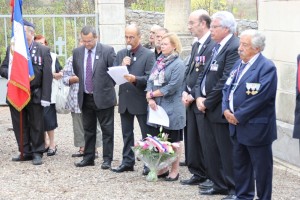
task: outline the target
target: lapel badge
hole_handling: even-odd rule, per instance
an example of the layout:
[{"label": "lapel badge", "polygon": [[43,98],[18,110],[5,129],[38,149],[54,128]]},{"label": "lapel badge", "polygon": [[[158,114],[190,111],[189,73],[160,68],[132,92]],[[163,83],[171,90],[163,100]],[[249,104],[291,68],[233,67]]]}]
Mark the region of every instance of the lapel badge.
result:
[{"label": "lapel badge", "polygon": [[97,55],[95,57],[97,61],[99,58],[99,56]]},{"label": "lapel badge", "polygon": [[246,83],[246,87],[247,89],[246,94],[248,95],[253,94],[251,95],[256,95],[258,92],[260,88],[261,84],[259,83]]}]

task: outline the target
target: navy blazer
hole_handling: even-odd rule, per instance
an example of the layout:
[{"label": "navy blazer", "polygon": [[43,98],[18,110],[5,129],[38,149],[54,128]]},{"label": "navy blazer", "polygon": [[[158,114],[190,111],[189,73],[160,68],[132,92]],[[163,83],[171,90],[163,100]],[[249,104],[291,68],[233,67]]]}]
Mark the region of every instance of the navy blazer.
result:
[{"label": "navy blazer", "polygon": [[[31,103],[40,104],[42,100],[46,101],[51,102],[51,90],[53,77],[51,68],[52,60],[49,48],[34,41],[33,40],[32,45],[30,52],[32,64],[34,72],[34,78],[30,81],[31,97]],[[0,75],[8,79],[9,56],[10,46],[7,47],[6,56],[3,62],[0,71]],[[10,103],[7,101],[8,105]]]},{"label": "navy blazer", "polygon": [[[230,133],[231,137],[235,135],[239,143],[250,146],[257,146],[271,144],[277,137],[276,120],[275,103],[277,87],[277,75],[276,68],[273,62],[269,60],[260,54],[256,60],[241,78],[233,94],[233,99],[234,115],[240,123],[236,125],[229,124]],[[229,109],[229,101],[228,99],[233,83],[232,79],[235,75],[237,69],[241,62],[239,59],[234,66],[226,83],[223,90],[222,109],[222,114],[227,109]],[[255,88],[251,83],[260,84],[257,90]],[[254,89],[257,93],[253,92]]]}]

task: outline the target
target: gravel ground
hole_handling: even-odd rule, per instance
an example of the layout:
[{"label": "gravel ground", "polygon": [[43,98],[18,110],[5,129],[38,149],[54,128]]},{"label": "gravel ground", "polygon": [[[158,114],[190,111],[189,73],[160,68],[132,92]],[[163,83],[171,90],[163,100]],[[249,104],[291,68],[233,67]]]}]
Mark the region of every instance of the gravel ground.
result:
[{"label": "gravel ground", "polygon": [[[71,115],[58,115],[59,127],[56,131],[56,142],[58,146],[58,150],[57,155],[51,157],[43,156],[44,165],[39,166],[35,166],[28,162],[11,162],[12,156],[17,155],[17,147],[13,132],[8,130],[11,128],[10,114],[7,106],[0,106],[0,141],[2,141],[0,148],[0,199],[81,199],[161,199],[165,198],[172,199],[187,199],[220,200],[223,196],[219,195],[211,197],[198,195],[198,186],[182,186],[179,182],[166,182],[161,180],[155,183],[145,181],[145,176],[141,176],[143,163],[137,160],[135,167],[135,171],[118,174],[112,172],[108,170],[101,170],[100,166],[102,162],[101,156],[102,152],[100,147],[99,151],[99,157],[96,161],[96,165],[92,167],[76,168],[73,163],[81,160],[78,158],[72,158],[71,154],[78,150],[73,145],[73,137],[71,119]],[[273,199],[278,200],[300,200],[300,169],[279,161],[275,160],[273,184]],[[115,145],[113,167],[117,167],[121,163],[122,141],[119,114],[116,111],[115,120]],[[185,179],[191,177],[186,167],[181,167],[180,172],[180,179]],[[137,133],[136,138],[140,137],[139,128],[136,126]]]}]

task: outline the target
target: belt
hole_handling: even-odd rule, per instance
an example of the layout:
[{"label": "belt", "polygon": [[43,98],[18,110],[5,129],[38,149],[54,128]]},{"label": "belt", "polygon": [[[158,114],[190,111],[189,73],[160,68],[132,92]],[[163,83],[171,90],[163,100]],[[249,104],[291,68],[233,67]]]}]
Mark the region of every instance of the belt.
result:
[{"label": "belt", "polygon": [[89,96],[93,96],[93,93],[84,93],[84,95]]}]

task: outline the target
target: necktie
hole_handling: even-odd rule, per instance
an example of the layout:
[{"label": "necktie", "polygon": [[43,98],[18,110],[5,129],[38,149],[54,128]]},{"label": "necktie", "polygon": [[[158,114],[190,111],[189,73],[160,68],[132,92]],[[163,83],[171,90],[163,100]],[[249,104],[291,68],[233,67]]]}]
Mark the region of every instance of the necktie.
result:
[{"label": "necktie", "polygon": [[248,63],[241,63],[237,70],[236,75],[234,81],[234,83],[237,83],[245,67]]},{"label": "necktie", "polygon": [[220,44],[216,44],[212,51],[213,51],[212,60],[211,58],[211,63],[210,64],[214,61],[218,53],[218,51],[221,45]]},{"label": "necktie", "polygon": [[205,75],[200,85],[201,90],[203,95],[206,96],[205,84],[206,80],[206,76],[211,66],[211,65],[214,61],[218,53],[218,51],[221,45],[220,44],[216,44],[212,51],[212,56],[210,62],[209,66],[208,64],[208,68],[205,72]]},{"label": "necktie", "polygon": [[92,75],[92,55],[91,57],[92,51],[90,50],[89,49],[88,54],[86,65],[86,76],[85,83],[86,89],[88,93],[92,93],[93,91]]}]

